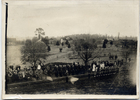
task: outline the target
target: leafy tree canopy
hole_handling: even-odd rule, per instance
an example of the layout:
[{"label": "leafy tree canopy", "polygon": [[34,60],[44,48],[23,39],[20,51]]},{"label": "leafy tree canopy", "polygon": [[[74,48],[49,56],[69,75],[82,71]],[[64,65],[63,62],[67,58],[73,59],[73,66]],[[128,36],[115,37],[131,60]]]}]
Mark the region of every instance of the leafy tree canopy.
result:
[{"label": "leafy tree canopy", "polygon": [[48,37],[44,37],[46,38],[42,38],[42,40],[46,45],[47,47],[49,43],[49,41]]},{"label": "leafy tree canopy", "polygon": [[46,47],[45,43],[41,41],[36,38],[31,39],[33,40],[28,39],[25,41],[25,45],[21,48],[21,55],[22,53],[21,60],[23,62],[28,62],[32,64],[33,65],[35,65],[37,61],[41,61],[40,58],[45,58],[46,56]]}]

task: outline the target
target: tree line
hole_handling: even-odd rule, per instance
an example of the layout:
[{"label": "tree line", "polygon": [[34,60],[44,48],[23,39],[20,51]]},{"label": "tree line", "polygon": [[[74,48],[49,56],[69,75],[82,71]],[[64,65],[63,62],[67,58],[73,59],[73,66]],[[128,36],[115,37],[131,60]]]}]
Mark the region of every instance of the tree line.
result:
[{"label": "tree line", "polygon": [[[108,42],[111,46],[113,45],[117,46],[115,45],[121,44],[122,48],[122,55],[127,61],[128,56],[131,54],[131,50],[135,48],[137,45],[137,41],[131,40],[117,40],[117,42],[114,40],[109,40],[104,37],[101,37],[95,38],[91,35],[89,34],[85,35],[86,34],[82,35],[77,35],[71,39],[72,42],[70,44],[69,40],[65,39],[66,41],[61,43],[60,41],[56,41],[56,44],[54,44],[58,46],[61,45],[67,45],[69,49],[70,47],[72,51],[76,52],[78,56],[82,59],[85,64],[85,67],[88,63],[88,62],[98,57],[100,57],[100,53],[105,49]],[[51,48],[49,45],[49,38],[47,37],[43,37],[41,40],[37,38],[34,38],[30,40],[26,40],[24,45],[21,49],[21,53],[22,55],[21,60],[24,62],[30,62],[33,66],[35,65],[37,61],[41,61],[40,58],[46,58],[48,56],[48,52],[52,49]],[[98,48],[97,44],[102,44],[102,47],[100,48]],[[62,50],[62,48],[60,48],[60,53]],[[47,50],[46,48],[47,46]]]}]

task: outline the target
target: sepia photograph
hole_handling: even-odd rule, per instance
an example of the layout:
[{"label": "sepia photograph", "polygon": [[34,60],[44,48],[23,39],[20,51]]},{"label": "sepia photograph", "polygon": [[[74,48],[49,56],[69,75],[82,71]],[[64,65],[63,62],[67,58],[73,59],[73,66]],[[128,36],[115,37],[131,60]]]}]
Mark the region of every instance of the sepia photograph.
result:
[{"label": "sepia photograph", "polygon": [[139,61],[138,57],[139,51],[139,2],[138,0],[107,0],[103,1],[89,0],[77,0],[67,1],[69,0],[59,1],[56,0],[52,1],[47,0],[45,1],[37,1],[33,0],[27,1],[2,0],[2,17],[3,21],[2,25],[3,45],[2,49],[3,51],[2,57],[3,61],[3,92],[3,99],[15,98],[22,99],[30,99],[37,98],[35,99],[52,98],[84,98],[99,99],[103,98],[114,99],[120,98],[129,99],[137,99],[139,95],[138,91],[138,65]]}]

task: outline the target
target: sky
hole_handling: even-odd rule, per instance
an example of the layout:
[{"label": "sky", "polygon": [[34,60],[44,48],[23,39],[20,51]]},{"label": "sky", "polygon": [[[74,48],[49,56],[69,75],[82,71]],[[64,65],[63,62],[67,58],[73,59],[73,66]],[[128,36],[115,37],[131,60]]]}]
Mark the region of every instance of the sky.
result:
[{"label": "sky", "polygon": [[105,2],[103,1],[80,1],[76,0],[68,1],[64,0],[66,1],[56,1],[58,2],[48,1],[44,2],[30,1],[8,2],[8,31],[7,36],[10,37],[15,37],[22,38],[31,37],[35,36],[35,32],[36,28],[43,28],[45,32],[45,35],[51,37],[64,36],[74,34],[97,34],[117,36],[119,31],[120,32],[120,36],[137,36],[138,32],[138,23],[139,25],[138,18],[138,4],[132,0],[121,0],[123,1],[115,0],[109,0]]}]

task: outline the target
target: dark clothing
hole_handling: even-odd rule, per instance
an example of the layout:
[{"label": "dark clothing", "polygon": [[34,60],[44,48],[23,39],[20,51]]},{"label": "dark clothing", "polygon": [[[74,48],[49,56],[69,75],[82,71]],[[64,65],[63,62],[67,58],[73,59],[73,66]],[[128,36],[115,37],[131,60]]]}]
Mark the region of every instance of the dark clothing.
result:
[{"label": "dark clothing", "polygon": [[118,58],[116,54],[115,56],[115,60]]},{"label": "dark clothing", "polygon": [[66,83],[68,83],[68,76],[66,76]]}]

